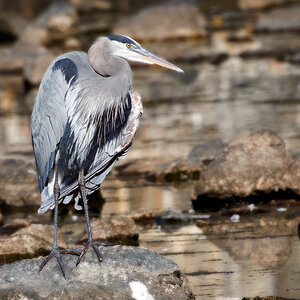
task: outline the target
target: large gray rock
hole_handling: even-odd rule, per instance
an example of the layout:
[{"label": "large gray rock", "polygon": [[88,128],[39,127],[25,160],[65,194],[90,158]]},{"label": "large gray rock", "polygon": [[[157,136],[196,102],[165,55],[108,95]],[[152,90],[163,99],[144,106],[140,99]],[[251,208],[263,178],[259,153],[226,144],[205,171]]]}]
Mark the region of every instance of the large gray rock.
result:
[{"label": "large gray rock", "polygon": [[97,11],[103,12],[104,11],[110,11],[114,8],[114,4],[112,1],[106,0],[70,0],[71,3],[76,9],[77,10],[81,12],[89,13]]},{"label": "large gray rock", "polygon": [[281,190],[288,188],[286,178],[291,178],[287,174],[291,159],[286,152],[284,142],[274,132],[267,130],[263,130],[254,133],[247,137],[233,139],[224,150],[222,154],[214,161],[201,173],[200,178],[195,188],[195,196],[201,201],[202,196],[222,198],[239,197],[246,197],[256,192],[261,191],[266,193]]},{"label": "large gray rock", "polygon": [[69,37],[78,33],[77,28],[78,28],[77,24],[78,20],[77,18],[77,14],[73,6],[69,3],[65,1],[59,1],[55,2],[50,6],[33,22],[28,26],[22,35],[20,42],[21,42],[20,47],[23,44],[31,44],[37,46],[62,46],[62,43]]},{"label": "large gray rock", "polygon": [[[96,219],[91,221],[91,226],[93,234],[94,241],[100,241],[121,242],[125,245],[137,245],[138,241],[139,231],[132,218],[126,216],[116,215],[118,216],[113,216],[101,218]],[[81,240],[83,242],[87,241],[88,237],[86,233]]]},{"label": "large gray rock", "polygon": [[[210,63],[192,64],[188,65],[178,64],[185,71],[184,75],[166,71],[156,68],[146,71],[142,68],[134,70],[134,88],[140,92],[143,101],[151,102],[160,102],[163,100],[186,99],[186,94],[202,101],[244,101],[251,102],[268,101],[272,102],[298,98],[300,94],[298,87],[297,88],[300,78],[300,71],[299,67],[285,62],[276,62],[276,67],[274,67],[274,60],[266,59],[244,59],[232,56],[218,65],[214,65]],[[166,55],[160,51],[156,51],[159,55],[168,59]],[[169,53],[173,52],[173,48],[169,48]]]},{"label": "large gray rock", "polygon": [[157,168],[149,177],[151,179],[160,182],[174,182],[194,180],[198,179],[200,173],[204,168],[202,162],[195,163],[187,159],[178,159],[162,165]]},{"label": "large gray rock", "polygon": [[139,40],[158,40],[182,38],[189,38],[202,36],[206,36],[205,24],[206,26],[206,21],[204,17],[198,9],[197,4],[193,1],[168,1],[161,4],[153,6],[143,10],[132,17],[122,19],[119,23],[117,23],[113,29],[113,33],[121,33],[132,37]]},{"label": "large gray rock", "polygon": [[17,0],[13,1],[9,0],[1,0],[0,3],[0,10],[4,12],[8,15],[12,15],[11,14],[20,16],[28,18],[31,18],[36,16],[46,8],[54,0]]},{"label": "large gray rock", "polygon": [[[52,248],[53,240],[53,226],[51,225],[32,224],[27,227],[21,229],[17,231],[10,236],[0,236],[0,264],[7,263],[26,258],[30,258],[39,256],[50,252]],[[59,246],[62,248],[67,248],[67,245],[62,234],[58,231]]]},{"label": "large gray rock", "polygon": [[75,267],[77,257],[64,255],[62,259],[65,266],[66,276],[67,280],[64,280],[56,260],[52,259],[39,274],[38,271],[42,259],[25,260],[0,267],[0,299],[23,299],[27,298],[34,299],[98,299],[107,300],[116,299],[121,300],[130,299],[165,300],[169,299],[175,300],[194,299],[186,279],[175,263],[170,260],[163,257],[156,253],[146,249],[134,247],[115,246],[101,249],[103,257],[103,262],[99,263],[91,250],[87,253],[78,267]]},{"label": "large gray rock", "polygon": [[33,51],[33,55],[28,57],[25,64],[24,69],[24,74],[25,80],[34,86],[38,86],[40,83],[47,68],[52,61],[55,57],[53,54],[44,48],[38,48]]},{"label": "large gray rock", "polygon": [[193,164],[202,163],[206,165],[210,163],[216,159],[222,152],[224,148],[227,144],[220,139],[213,139],[215,140],[207,141],[202,141],[193,147],[188,156],[188,158]]},{"label": "large gray rock", "polygon": [[55,56],[48,49],[27,43],[25,44],[22,42],[10,47],[3,47],[0,51],[0,111],[7,112],[31,112],[32,108],[27,105],[24,100],[24,95],[26,91],[26,84],[28,83],[33,86],[38,86],[41,81],[46,69]]},{"label": "large gray rock", "polygon": [[22,160],[23,159],[2,159],[0,162],[0,198],[6,205],[18,207],[36,205],[36,206],[40,205],[40,194],[39,190],[34,162]]},{"label": "large gray rock", "polygon": [[244,10],[257,10],[262,9],[273,6],[288,3],[292,1],[288,0],[238,0],[238,4],[241,9]]},{"label": "large gray rock", "polygon": [[300,28],[300,6],[294,6],[283,8],[278,8],[273,10],[268,13],[262,14],[259,18],[256,26],[256,30],[261,31],[298,31]]}]

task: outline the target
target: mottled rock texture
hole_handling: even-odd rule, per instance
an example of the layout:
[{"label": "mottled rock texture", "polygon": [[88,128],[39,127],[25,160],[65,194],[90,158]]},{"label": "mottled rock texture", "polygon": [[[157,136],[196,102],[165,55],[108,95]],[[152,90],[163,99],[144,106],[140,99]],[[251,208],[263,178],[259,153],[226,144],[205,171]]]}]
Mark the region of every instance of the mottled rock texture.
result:
[{"label": "mottled rock texture", "polygon": [[247,137],[237,138],[230,141],[223,151],[201,174],[195,189],[196,196],[200,202],[202,197],[219,198],[224,199],[234,197],[247,197],[261,192],[266,193],[291,190],[299,195],[300,190],[299,183],[299,159],[293,160],[286,152],[285,145],[282,139],[275,133],[269,130],[262,130],[253,133]]},{"label": "mottled rock texture", "polygon": [[63,257],[63,262],[65,266],[66,276],[66,280],[63,278],[56,260],[51,260],[39,274],[38,270],[41,259],[25,260],[0,267],[0,299],[23,299],[27,298],[34,299],[99,299],[106,300],[116,299],[120,300],[131,299],[139,299],[131,297],[134,295],[139,295],[142,290],[149,298],[144,299],[179,300],[194,299],[186,279],[175,263],[152,251],[141,248],[115,246],[101,249],[103,257],[103,262],[99,264],[92,250],[88,252],[78,267],[75,267],[76,257],[65,255]]}]

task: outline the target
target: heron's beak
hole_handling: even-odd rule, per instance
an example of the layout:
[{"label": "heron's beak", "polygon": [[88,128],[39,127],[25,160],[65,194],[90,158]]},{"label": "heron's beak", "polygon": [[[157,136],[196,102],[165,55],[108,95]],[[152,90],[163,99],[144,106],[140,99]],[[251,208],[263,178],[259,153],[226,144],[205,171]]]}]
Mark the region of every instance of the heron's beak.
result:
[{"label": "heron's beak", "polygon": [[178,67],[173,64],[154,54],[142,48],[135,48],[137,49],[133,49],[133,51],[139,54],[141,61],[142,59],[145,63],[152,64],[156,64],[166,68],[174,70],[181,73],[184,73],[184,71]]}]

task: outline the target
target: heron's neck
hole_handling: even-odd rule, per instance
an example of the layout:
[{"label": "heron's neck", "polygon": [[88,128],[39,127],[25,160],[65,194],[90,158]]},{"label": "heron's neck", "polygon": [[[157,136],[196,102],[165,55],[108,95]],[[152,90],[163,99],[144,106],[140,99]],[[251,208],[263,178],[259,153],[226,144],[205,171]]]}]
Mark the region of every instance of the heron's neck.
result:
[{"label": "heron's neck", "polygon": [[115,76],[125,77],[126,79],[130,79],[130,84],[132,75],[130,66],[124,59],[117,57],[111,54],[110,44],[106,40],[106,38],[100,38],[91,46],[88,52],[88,58],[89,62],[92,67],[96,72],[104,77],[117,77]]}]

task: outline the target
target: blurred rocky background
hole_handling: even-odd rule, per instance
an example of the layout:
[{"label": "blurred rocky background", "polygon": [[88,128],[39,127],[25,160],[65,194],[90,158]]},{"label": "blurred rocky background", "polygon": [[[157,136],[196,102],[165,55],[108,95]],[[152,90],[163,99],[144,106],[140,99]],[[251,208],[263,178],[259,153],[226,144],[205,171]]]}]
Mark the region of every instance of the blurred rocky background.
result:
[{"label": "blurred rocky background", "polygon": [[[133,146],[126,159],[118,163],[97,194],[90,201],[96,240],[122,241],[126,245],[141,245],[174,260],[187,276],[196,299],[227,297],[281,296],[288,298],[299,298],[299,241],[297,235],[300,219],[299,201],[300,193],[300,0],[148,0],[72,0],[66,1],[44,0],[0,0],[0,262],[4,264],[2,273],[15,268],[22,270],[28,266],[26,262],[6,267],[8,263],[49,253],[52,241],[52,214],[37,216],[36,212],[40,202],[30,135],[30,115],[41,79],[49,63],[59,54],[69,51],[87,50],[97,36],[115,33],[127,35],[141,43],[143,47],[173,62],[185,71],[184,76],[153,66],[134,65],[133,87],[141,94],[144,106],[144,114]],[[60,246],[65,247],[78,247],[86,238],[84,217],[70,207],[60,206]],[[158,273],[150,272],[156,282],[166,284],[165,289],[176,286],[176,293],[187,299],[193,299],[185,279],[177,267],[165,261]],[[8,275],[0,279],[8,290],[0,290],[0,295],[11,289]],[[165,272],[174,274],[162,280],[160,276]],[[138,249],[131,257],[141,259]],[[151,288],[161,293],[161,286]]]}]

